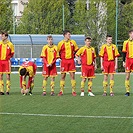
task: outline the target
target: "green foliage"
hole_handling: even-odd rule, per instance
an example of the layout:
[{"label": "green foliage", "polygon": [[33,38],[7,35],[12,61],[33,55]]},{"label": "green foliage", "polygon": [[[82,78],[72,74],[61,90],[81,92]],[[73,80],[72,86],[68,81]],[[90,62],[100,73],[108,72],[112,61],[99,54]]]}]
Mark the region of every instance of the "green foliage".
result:
[{"label": "green foliage", "polygon": [[8,31],[8,32],[12,33],[12,13],[11,0],[0,0],[0,30]]},{"label": "green foliage", "polygon": [[26,33],[34,34],[38,34],[36,33],[43,34],[61,34],[63,29],[63,3],[65,7],[65,27],[67,27],[68,23],[67,24],[69,17],[69,12],[67,2],[66,4],[65,0],[57,0],[59,1],[53,0],[49,2],[49,0],[45,0],[45,2],[42,0],[30,0],[28,6],[25,8],[23,16],[21,20],[21,22],[17,28],[17,33],[23,33],[28,34]]},{"label": "green foliage", "polygon": [[119,26],[118,24],[119,28],[118,26],[119,32],[118,31],[119,38],[120,40],[124,40],[128,38],[128,31],[131,29],[133,29],[133,10],[132,12],[133,6],[133,2],[132,2],[129,4],[121,5],[120,8],[121,6],[119,13],[119,21],[118,19]]}]

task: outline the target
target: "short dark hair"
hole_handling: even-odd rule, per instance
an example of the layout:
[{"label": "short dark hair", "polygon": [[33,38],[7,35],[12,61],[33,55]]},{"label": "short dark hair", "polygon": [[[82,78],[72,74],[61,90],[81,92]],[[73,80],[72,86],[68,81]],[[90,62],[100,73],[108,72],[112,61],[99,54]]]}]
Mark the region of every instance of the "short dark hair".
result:
[{"label": "short dark hair", "polygon": [[133,32],[133,28],[132,30],[129,30],[128,34],[129,33]]},{"label": "short dark hair", "polygon": [[8,36],[8,32],[4,31],[1,31],[1,34],[6,36],[7,38]]},{"label": "short dark hair", "polygon": [[48,34],[47,39],[49,38],[53,38],[50,34],[49,36]]},{"label": "short dark hair", "polygon": [[27,72],[26,68],[22,68],[20,71],[20,75],[23,76],[27,73]]},{"label": "short dark hair", "polygon": [[105,38],[111,37],[113,36],[109,34],[105,36],[107,37]]},{"label": "short dark hair", "polygon": [[64,30],[63,32],[63,36],[67,34],[68,33],[72,33],[68,30]]},{"label": "short dark hair", "polygon": [[92,40],[92,38],[88,36],[88,37],[85,38],[85,42],[88,38],[88,40]]}]

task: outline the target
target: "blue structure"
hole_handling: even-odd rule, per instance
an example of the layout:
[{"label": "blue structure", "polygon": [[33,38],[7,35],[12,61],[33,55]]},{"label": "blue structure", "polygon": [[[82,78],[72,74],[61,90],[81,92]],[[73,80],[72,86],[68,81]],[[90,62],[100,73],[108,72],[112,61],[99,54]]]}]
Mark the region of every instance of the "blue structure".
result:
[{"label": "blue structure", "polygon": [[[49,35],[35,34],[30,34],[32,35],[28,34],[10,34],[9,37],[9,39],[13,44],[18,45],[23,45],[21,44],[28,45],[42,45],[47,44],[47,36]],[[79,45],[83,45],[84,43],[84,41],[85,35],[71,35],[71,39],[74,39],[77,43]],[[58,44],[58,42],[62,40],[64,38],[63,35],[51,35],[53,36],[54,44]]]}]

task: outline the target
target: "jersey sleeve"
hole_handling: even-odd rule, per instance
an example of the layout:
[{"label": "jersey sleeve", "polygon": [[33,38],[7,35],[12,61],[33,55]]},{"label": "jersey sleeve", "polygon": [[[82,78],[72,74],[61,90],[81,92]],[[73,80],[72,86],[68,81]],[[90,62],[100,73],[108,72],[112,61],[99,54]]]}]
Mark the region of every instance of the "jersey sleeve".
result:
[{"label": "jersey sleeve", "polygon": [[60,41],[57,46],[57,48],[58,54],[60,52],[61,48],[63,42],[61,41]]},{"label": "jersey sleeve", "polygon": [[36,73],[37,67],[35,63],[33,65],[34,76]]},{"label": "jersey sleeve", "polygon": [[96,53],[95,48],[93,48],[94,54],[94,58],[96,58]]},{"label": "jersey sleeve", "polygon": [[123,46],[122,52],[125,52],[126,54],[127,50],[126,47],[127,41],[124,41]]},{"label": "jersey sleeve", "polygon": [[115,47],[115,57],[121,56],[120,55],[116,46]]},{"label": "jersey sleeve", "polygon": [[60,57],[59,54],[57,46],[56,45],[55,51],[56,49],[56,58],[59,58]]},{"label": "jersey sleeve", "polygon": [[46,57],[46,52],[45,54],[46,49],[45,45],[42,49],[40,57],[42,57],[40,58]]},{"label": "jersey sleeve", "polygon": [[104,56],[104,46],[105,45],[101,46],[100,53],[99,51],[99,56],[102,57]]},{"label": "jersey sleeve", "polygon": [[83,52],[83,48],[81,48],[76,52],[76,56],[81,56],[81,55]]},{"label": "jersey sleeve", "polygon": [[79,49],[77,44],[76,41],[72,40],[72,42],[74,45],[74,50],[75,52],[79,50],[77,49]]},{"label": "jersey sleeve", "polygon": [[11,54],[14,54],[14,46],[11,42],[10,44]]}]

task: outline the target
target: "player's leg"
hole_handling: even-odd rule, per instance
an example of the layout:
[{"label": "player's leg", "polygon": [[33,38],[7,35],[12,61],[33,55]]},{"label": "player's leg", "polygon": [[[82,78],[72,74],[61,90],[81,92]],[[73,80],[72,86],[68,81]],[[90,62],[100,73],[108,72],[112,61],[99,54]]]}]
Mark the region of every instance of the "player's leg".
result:
[{"label": "player's leg", "polygon": [[4,85],[3,78],[3,74],[1,72],[0,77],[0,95],[4,95]]},{"label": "player's leg", "polygon": [[125,84],[126,92],[125,96],[130,96],[130,81],[129,83],[130,76],[130,72],[126,72]]},{"label": "player's leg", "polygon": [[92,92],[92,78],[88,78],[88,96],[95,96]]},{"label": "player's leg", "polygon": [[125,69],[126,73],[125,82],[126,93],[125,96],[130,96],[130,80],[129,82],[130,78],[130,72],[133,71],[133,63],[132,59],[126,59],[126,64]]},{"label": "player's leg", "polygon": [[46,64],[43,65],[43,70],[42,75],[44,78],[43,79],[43,83],[42,88],[43,86],[43,91],[42,96],[46,96],[46,92],[47,80],[49,76],[50,72],[50,68],[46,66]]},{"label": "player's leg", "polygon": [[29,94],[32,95],[32,91],[34,87],[34,77],[31,78],[31,79],[29,91]]},{"label": "player's leg", "polygon": [[76,96],[76,90],[75,92],[76,88],[76,83],[75,76],[75,72],[69,72],[70,74],[71,81],[72,93],[73,96]]},{"label": "player's leg", "polygon": [[107,91],[108,81],[107,83],[108,78],[108,74],[104,74],[103,87],[103,92],[104,90],[103,96],[107,96]]},{"label": "player's leg", "polygon": [[114,84],[114,74],[111,74],[110,77],[110,96],[114,96],[113,90]]},{"label": "player's leg", "polygon": [[65,81],[66,73],[61,73],[60,88],[60,91],[58,95],[58,96],[62,96],[64,91]]},{"label": "player's leg", "polygon": [[61,74],[60,85],[60,91],[58,95],[58,96],[62,96],[64,92],[65,81],[66,73],[68,70],[68,61],[63,59],[61,61],[61,65],[60,70]]},{"label": "player's leg", "polygon": [[52,96],[56,95],[54,93],[55,81],[55,77],[51,77],[51,84],[50,82],[51,90],[51,96]]},{"label": "player's leg", "polygon": [[81,85],[80,90],[81,88],[81,92],[80,96],[84,96],[84,88],[86,80],[86,78],[82,78]]},{"label": "player's leg", "polygon": [[46,76],[44,76],[43,83],[43,91],[42,95],[45,96],[46,96],[46,91],[47,81],[48,77]]},{"label": "player's leg", "polygon": [[27,94],[26,85],[26,77],[28,76],[24,76],[22,79],[22,90],[21,91],[23,95],[26,95]]},{"label": "player's leg", "polygon": [[11,86],[10,79],[10,74],[6,74],[6,80],[7,78],[6,85],[6,94],[9,95],[10,87]]}]

